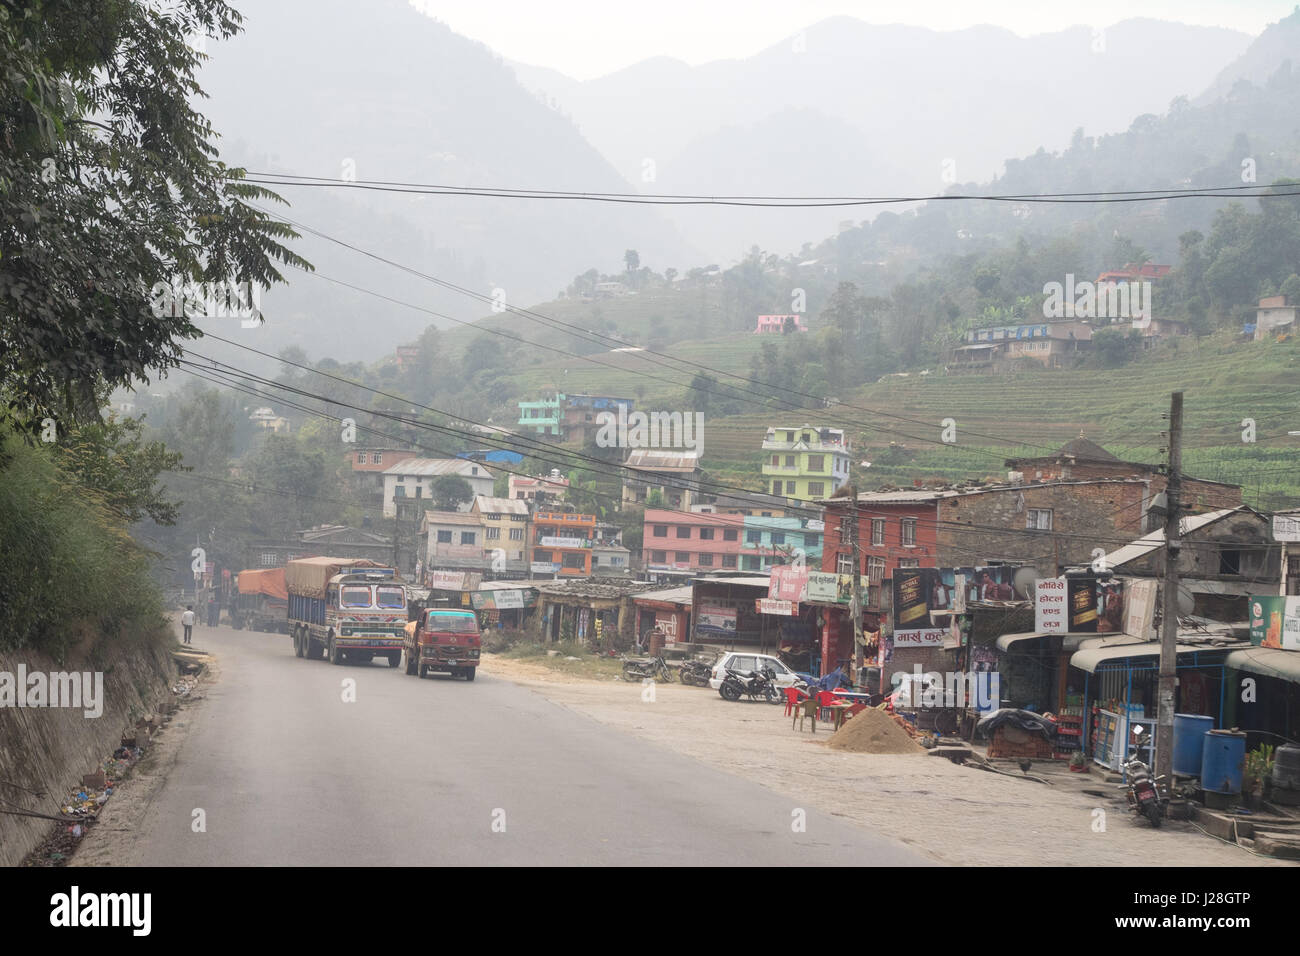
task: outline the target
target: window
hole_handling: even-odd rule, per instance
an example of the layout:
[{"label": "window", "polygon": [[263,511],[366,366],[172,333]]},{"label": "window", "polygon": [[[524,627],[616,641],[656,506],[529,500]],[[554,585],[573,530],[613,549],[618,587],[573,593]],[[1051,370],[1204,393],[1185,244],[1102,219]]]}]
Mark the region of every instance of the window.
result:
[{"label": "window", "polygon": [[563,567],[569,569],[585,569],[585,553],[568,553],[564,555],[563,563]]},{"label": "window", "polygon": [[357,463],[362,465],[366,464],[366,452],[358,452],[356,458]]},{"label": "window", "polygon": [[884,545],[886,532],[886,519],[871,519],[871,545]]},{"label": "window", "polygon": [[725,668],[742,672],[751,672],[755,670],[757,666],[757,657],[750,655],[735,655],[725,662]]},{"label": "window", "polygon": [[701,540],[714,540],[714,529],[710,528],[701,528],[699,531],[699,536]]},{"label": "window", "polygon": [[1028,509],[1026,519],[1026,528],[1034,530],[1052,530],[1052,511],[1049,509]]},{"label": "window", "polygon": [[733,569],[737,567],[737,555],[723,555],[722,560],[722,568],[731,568]]},{"label": "window", "polygon": [[816,548],[820,543],[820,536],[815,533],[805,533],[803,537],[805,547],[810,548]]},{"label": "window", "polygon": [[698,557],[698,562],[700,566],[711,567],[714,563],[714,554],[701,553]]},{"label": "window", "polygon": [[279,564],[278,555],[274,552],[263,552],[261,555],[261,566],[274,566]]},{"label": "window", "polygon": [[666,563],[666,552],[662,551],[651,551],[651,559],[653,563],[661,564]]},{"label": "window", "polygon": [[461,532],[461,539],[460,543],[463,545],[473,545],[476,541],[476,532]]},{"label": "window", "polygon": [[885,560],[882,558],[872,557],[868,557],[867,562],[867,575],[869,584],[874,585],[878,585],[882,583],[885,572]]},{"label": "window", "polygon": [[500,528],[494,527],[485,528],[485,540],[500,540]]},{"label": "window", "polygon": [[780,455],[772,455],[771,465],[774,467],[779,467],[780,463]]},{"label": "window", "polygon": [[815,473],[822,473],[825,469],[825,455],[810,455],[808,458],[808,466],[807,471]]},{"label": "window", "polygon": [[852,556],[845,554],[839,554],[836,559],[836,573],[841,574],[852,574],[854,570]]},{"label": "window", "polygon": [[533,561],[539,563],[550,563],[554,560],[551,552],[547,551],[534,550],[533,557]]},{"label": "window", "polygon": [[919,559],[900,559],[898,562],[898,569],[906,569],[919,568]]},{"label": "window", "polygon": [[452,543],[452,531],[448,530],[440,530],[436,532],[436,539],[437,543],[448,544]]},{"label": "window", "polygon": [[679,539],[690,539],[690,526],[676,526],[676,537]]},{"label": "window", "polygon": [[675,561],[678,563],[689,563],[690,559],[690,554],[686,552],[675,552]]},{"label": "window", "polygon": [[653,527],[652,536],[657,537],[667,537],[667,526],[663,525],[655,525]]},{"label": "window", "polygon": [[760,570],[760,559],[756,556],[745,556],[743,560],[743,570]]},{"label": "window", "polygon": [[795,455],[786,455],[785,458],[785,467],[795,467]]},{"label": "window", "polygon": [[850,540],[853,534],[852,522],[852,518],[846,516],[839,519],[839,532],[841,540],[847,541]]},{"label": "window", "polygon": [[915,546],[916,540],[916,528],[917,520],[914,518],[905,518],[900,520],[901,530],[901,543],[905,546]]},{"label": "window", "polygon": [[406,498],[406,490],[404,486],[396,485],[394,491],[394,498]]},{"label": "window", "polygon": [[1241,551],[1237,550],[1220,550],[1219,573],[1227,575],[1237,575],[1241,574]]},{"label": "window", "polygon": [[772,545],[781,545],[785,543],[785,534],[782,532],[774,532],[771,533],[770,540]]},{"label": "window", "polygon": [[519,541],[523,540],[523,528],[511,528],[509,531],[509,536],[510,540]]},{"label": "window", "polygon": [[761,542],[761,532],[757,530],[747,530],[745,540],[746,544],[757,544]]},{"label": "window", "polygon": [[371,607],[371,590],[369,586],[344,586],[342,590],[340,607]]},{"label": "window", "polygon": [[374,452],[372,455],[372,464],[378,465],[382,463],[382,454],[379,452]]},{"label": "window", "polygon": [[380,586],[377,589],[377,606],[381,608],[397,609],[406,607],[404,587]]},{"label": "window", "polygon": [[772,493],[779,496],[782,492],[782,482],[779,480],[774,480],[773,482]]},{"label": "window", "polygon": [[811,497],[824,497],[824,482],[808,482],[808,495]]},{"label": "window", "polygon": [[723,541],[737,541],[739,537],[739,533],[737,529],[724,529],[723,534]]}]

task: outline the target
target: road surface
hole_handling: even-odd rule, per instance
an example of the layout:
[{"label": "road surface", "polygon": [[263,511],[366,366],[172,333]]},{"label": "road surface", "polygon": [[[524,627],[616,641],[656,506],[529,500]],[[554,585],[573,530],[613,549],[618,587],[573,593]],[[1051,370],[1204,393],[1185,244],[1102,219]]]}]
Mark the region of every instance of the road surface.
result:
[{"label": "road surface", "polygon": [[[382,663],[338,666],[295,658],[287,636],[197,627],[194,644],[218,655],[220,678],[205,687],[206,699],[190,704],[175,763],[143,815],[127,862],[148,865],[714,865],[783,866],[809,864],[917,865],[931,862],[902,844],[806,808],[804,831],[793,826],[805,810],[783,795],[572,712],[508,681],[482,673],[474,683],[437,676],[420,680]],[[344,702],[344,680],[355,680],[355,702]],[[205,833],[191,826],[201,808]]]}]

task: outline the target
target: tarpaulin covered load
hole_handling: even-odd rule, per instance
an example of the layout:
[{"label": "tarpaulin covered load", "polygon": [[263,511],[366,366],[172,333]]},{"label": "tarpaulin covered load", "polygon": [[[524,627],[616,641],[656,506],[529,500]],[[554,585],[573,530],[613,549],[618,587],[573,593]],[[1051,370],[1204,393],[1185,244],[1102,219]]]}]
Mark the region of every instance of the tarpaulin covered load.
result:
[{"label": "tarpaulin covered load", "polygon": [[238,575],[238,593],[242,595],[260,594],[283,601],[287,600],[288,593],[286,585],[284,568],[274,568],[270,569],[252,569],[240,571]]},{"label": "tarpaulin covered load", "polygon": [[385,568],[386,566],[367,559],[353,559],[333,557],[315,557],[288,561],[285,570],[285,579],[287,590],[297,595],[318,599],[325,599],[329,580],[343,570],[351,568]]},{"label": "tarpaulin covered load", "polygon": [[1001,726],[1010,726],[1029,733],[1038,734],[1050,739],[1054,736],[1056,727],[1053,721],[1039,714],[1029,711],[1012,708],[1003,708],[993,712],[979,721],[976,726],[976,736],[985,737]]}]

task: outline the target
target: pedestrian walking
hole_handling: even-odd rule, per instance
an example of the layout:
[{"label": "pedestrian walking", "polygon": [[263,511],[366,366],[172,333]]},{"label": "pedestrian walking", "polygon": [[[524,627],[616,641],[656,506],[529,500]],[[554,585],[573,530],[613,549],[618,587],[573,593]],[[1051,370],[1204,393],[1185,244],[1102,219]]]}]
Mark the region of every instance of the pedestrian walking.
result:
[{"label": "pedestrian walking", "polygon": [[188,605],[186,610],[182,615],[181,622],[183,626],[184,634],[183,644],[191,644],[192,632],[196,616],[193,610],[193,605]]}]

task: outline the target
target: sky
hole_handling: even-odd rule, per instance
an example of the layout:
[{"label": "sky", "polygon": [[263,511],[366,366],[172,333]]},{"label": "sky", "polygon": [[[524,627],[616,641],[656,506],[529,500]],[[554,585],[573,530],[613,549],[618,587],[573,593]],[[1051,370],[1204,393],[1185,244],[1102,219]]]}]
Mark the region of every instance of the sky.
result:
[{"label": "sky", "polygon": [[1124,19],[1141,17],[1231,28],[1257,36],[1268,24],[1291,14],[1297,0],[1010,0],[914,0],[894,3],[840,0],[546,0],[411,0],[412,5],[439,19],[456,32],[482,42],[508,60],[555,69],[578,80],[592,79],[653,56],[669,56],[694,65],[712,60],[747,57],[830,16],[847,15],[875,24],[899,23],[939,30],[955,30],[981,24],[999,25],[1023,37],[1077,26],[1105,27]]}]

